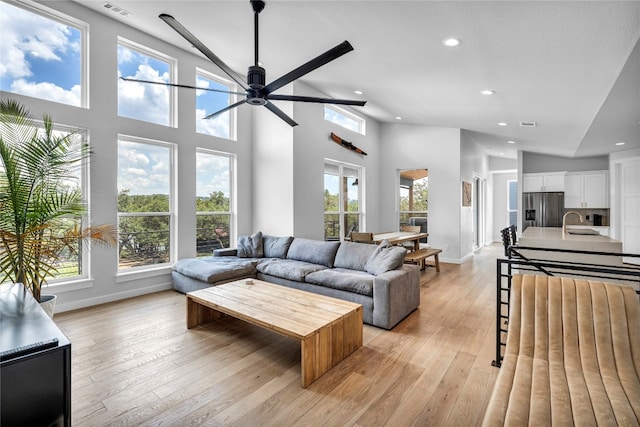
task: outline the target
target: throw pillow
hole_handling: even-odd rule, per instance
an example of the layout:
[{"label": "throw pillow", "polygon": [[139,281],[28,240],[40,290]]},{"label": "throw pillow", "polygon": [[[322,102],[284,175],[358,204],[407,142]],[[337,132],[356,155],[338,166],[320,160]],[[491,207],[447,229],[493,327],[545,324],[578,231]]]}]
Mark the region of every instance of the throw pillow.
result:
[{"label": "throw pillow", "polygon": [[390,245],[388,241],[384,239],[368,259],[365,265],[365,270],[369,273],[375,275],[379,275],[391,270],[393,270],[399,267],[403,264],[406,253],[406,251],[403,247]]},{"label": "throw pillow", "polygon": [[259,258],[263,257],[263,251],[262,232],[259,231],[254,234],[250,236],[241,236],[238,238],[237,251],[237,256],[243,258]]},{"label": "throw pillow", "polygon": [[264,257],[269,258],[286,258],[286,256],[292,241],[293,241],[293,237],[289,236],[285,237],[277,237],[263,234],[263,247]]}]

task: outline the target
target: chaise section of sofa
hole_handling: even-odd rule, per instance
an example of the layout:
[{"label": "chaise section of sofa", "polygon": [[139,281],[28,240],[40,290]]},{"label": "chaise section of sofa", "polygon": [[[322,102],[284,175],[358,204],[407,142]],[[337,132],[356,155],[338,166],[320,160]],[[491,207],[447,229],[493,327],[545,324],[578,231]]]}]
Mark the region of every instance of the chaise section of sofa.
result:
[{"label": "chaise section of sofa", "polygon": [[300,238],[271,236],[257,233],[252,236],[244,236],[239,239],[238,249],[223,249],[214,251],[214,256],[179,260],[172,274],[174,289],[183,293],[249,277],[349,301],[363,305],[363,322],[390,330],[420,305],[420,283],[419,270],[417,266],[403,264],[404,249],[383,244],[378,246],[347,242],[326,242]]}]

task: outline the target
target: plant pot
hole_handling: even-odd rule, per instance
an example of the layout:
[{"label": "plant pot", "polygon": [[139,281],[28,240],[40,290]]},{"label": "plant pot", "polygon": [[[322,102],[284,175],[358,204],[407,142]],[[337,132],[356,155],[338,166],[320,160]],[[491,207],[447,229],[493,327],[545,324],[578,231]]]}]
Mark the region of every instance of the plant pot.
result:
[{"label": "plant pot", "polygon": [[55,307],[56,299],[57,301],[57,296],[55,295],[42,295],[40,305],[46,313],[51,319],[53,319]]}]

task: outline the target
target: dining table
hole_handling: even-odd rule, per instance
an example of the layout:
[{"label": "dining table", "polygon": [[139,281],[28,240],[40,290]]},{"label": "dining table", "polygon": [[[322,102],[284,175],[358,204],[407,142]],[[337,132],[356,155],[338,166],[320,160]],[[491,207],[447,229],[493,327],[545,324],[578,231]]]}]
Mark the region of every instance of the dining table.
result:
[{"label": "dining table", "polygon": [[413,241],[414,245],[414,251],[419,250],[420,239],[428,237],[429,233],[402,232],[404,231],[395,231],[393,232],[373,233],[373,241],[376,245],[380,243],[384,240],[387,240],[390,244],[395,245],[401,244],[405,242],[409,242]]}]

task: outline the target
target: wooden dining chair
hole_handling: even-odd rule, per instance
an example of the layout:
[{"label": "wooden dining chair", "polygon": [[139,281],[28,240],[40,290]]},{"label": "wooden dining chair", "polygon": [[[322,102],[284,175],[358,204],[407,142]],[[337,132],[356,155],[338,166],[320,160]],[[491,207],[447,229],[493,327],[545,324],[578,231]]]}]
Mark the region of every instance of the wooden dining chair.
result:
[{"label": "wooden dining chair", "polygon": [[[404,225],[400,227],[400,231],[403,232],[420,233],[422,228],[418,225]],[[414,242],[410,241],[412,242],[406,242],[402,244],[403,247],[409,251],[413,251],[415,248]]]},{"label": "wooden dining chair", "polygon": [[352,232],[351,235],[351,242],[372,244],[373,242],[373,233],[369,232]]}]

